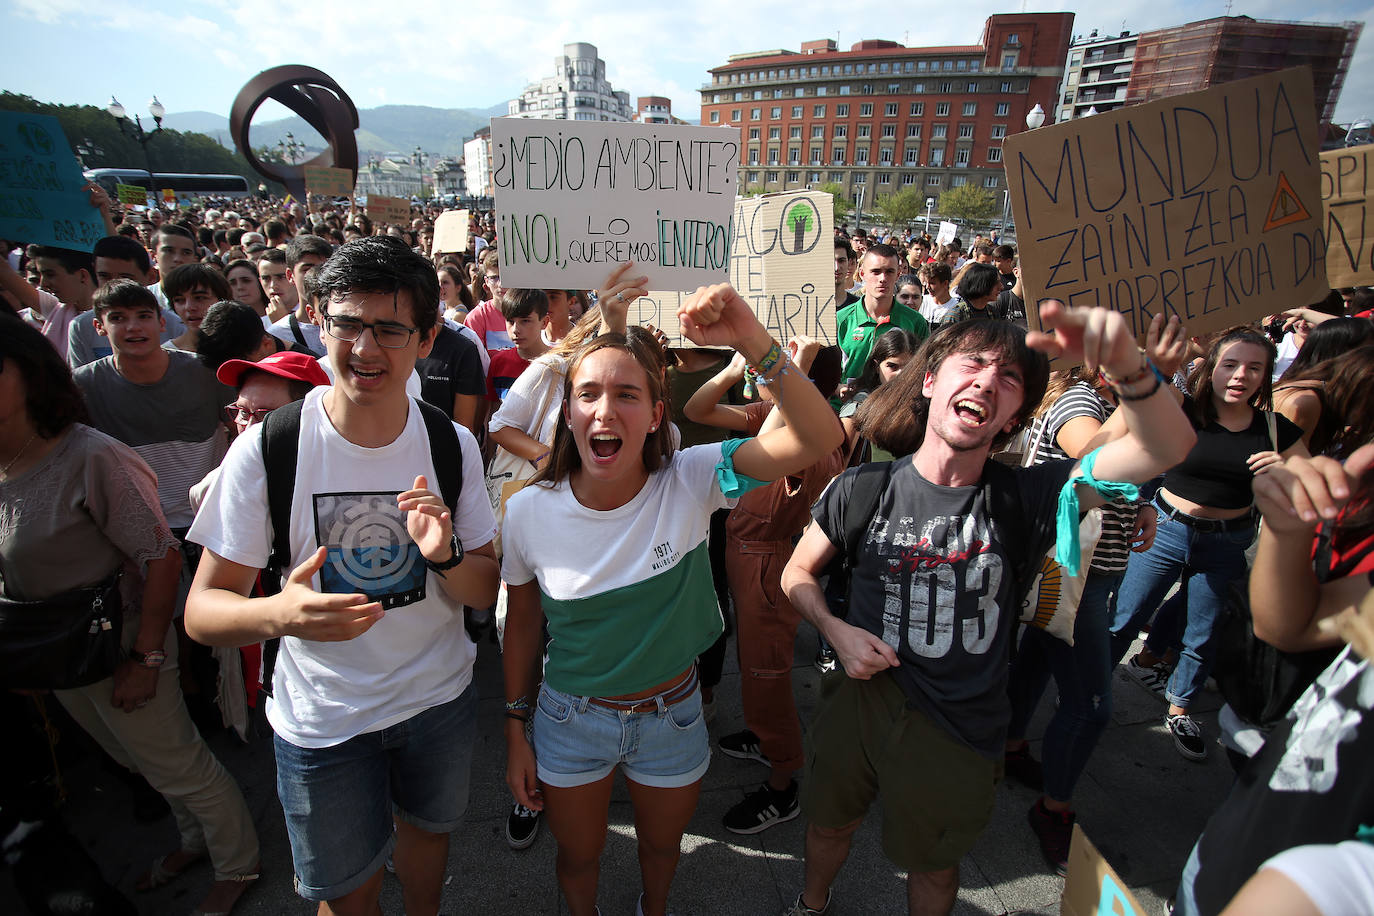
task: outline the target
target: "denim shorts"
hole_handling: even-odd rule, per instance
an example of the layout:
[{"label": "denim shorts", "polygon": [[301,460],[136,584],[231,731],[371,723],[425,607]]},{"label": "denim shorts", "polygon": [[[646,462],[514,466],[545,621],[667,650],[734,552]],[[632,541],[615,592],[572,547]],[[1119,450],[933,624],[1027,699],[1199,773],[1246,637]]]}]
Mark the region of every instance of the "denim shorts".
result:
[{"label": "denim shorts", "polygon": [[539,779],[548,786],[570,788],[595,783],[611,773],[618,764],[623,767],[626,777],[641,785],[657,788],[676,788],[690,785],[703,777],[709,765],[710,751],[699,686],[677,704],[665,705],[660,697],[640,702],[657,701],[657,708],[642,712],[620,711],[592,704],[591,698],[568,695],[545,684],[538,697],[533,723],[533,741]]},{"label": "denim shorts", "polygon": [[459,697],[385,729],[360,735],[328,748],[302,748],[274,735],[278,793],[283,809],[294,862],[295,890],[306,900],[332,901],[362,886],[381,868],[394,847],[393,817],[431,833],[448,833],[460,823],[468,801],[470,761],[476,738],[476,706],[474,688],[470,685]]}]

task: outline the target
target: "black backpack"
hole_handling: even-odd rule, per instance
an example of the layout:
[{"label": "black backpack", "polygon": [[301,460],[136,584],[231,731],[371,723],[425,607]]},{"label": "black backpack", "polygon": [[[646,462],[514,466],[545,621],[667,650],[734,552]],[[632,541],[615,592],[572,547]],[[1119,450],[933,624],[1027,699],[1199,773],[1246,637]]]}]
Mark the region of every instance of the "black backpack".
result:
[{"label": "black backpack", "polygon": [[[270,412],[263,422],[263,456],[266,474],[268,511],[273,531],[272,552],[259,580],[265,595],[279,593],[283,581],[291,569],[290,525],[299,446],[301,418],[304,401],[298,400]],[[458,498],[462,488],[462,458],[461,445],[452,420],[438,408],[419,400],[413,400],[420,411],[427,432],[440,495],[447,506],[456,527]],[[264,641],[260,674],[260,690],[272,696],[272,677],[281,638]]]}]

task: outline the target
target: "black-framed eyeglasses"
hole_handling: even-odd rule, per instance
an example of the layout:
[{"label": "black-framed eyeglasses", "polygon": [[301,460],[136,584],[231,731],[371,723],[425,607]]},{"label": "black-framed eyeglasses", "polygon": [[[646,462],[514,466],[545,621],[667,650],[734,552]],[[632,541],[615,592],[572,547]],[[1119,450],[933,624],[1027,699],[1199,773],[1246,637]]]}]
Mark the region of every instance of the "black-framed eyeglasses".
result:
[{"label": "black-framed eyeglasses", "polygon": [[235,402],[224,406],[224,410],[228,419],[246,425],[262,421],[273,408],[261,408],[252,410],[242,407]]},{"label": "black-framed eyeglasses", "polygon": [[371,330],[378,345],[385,348],[400,349],[406,347],[419,328],[384,322],[368,323],[352,317],[324,315],[324,326],[327,333],[336,339],[347,342],[356,342],[361,336],[364,330]]}]

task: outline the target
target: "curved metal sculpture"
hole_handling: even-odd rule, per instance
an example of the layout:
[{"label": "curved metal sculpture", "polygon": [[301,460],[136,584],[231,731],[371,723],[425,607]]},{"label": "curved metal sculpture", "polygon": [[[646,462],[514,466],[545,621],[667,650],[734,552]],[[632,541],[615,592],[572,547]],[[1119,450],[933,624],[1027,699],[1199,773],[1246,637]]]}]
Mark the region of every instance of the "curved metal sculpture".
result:
[{"label": "curved metal sculpture", "polygon": [[[303,65],[284,65],[264,71],[249,81],[236,97],[231,110],[230,131],[237,148],[261,176],[283,183],[291,194],[301,200],[306,200],[305,168],[311,165],[349,169],[356,184],[359,161],[355,132],[360,124],[355,104],[334,80],[322,71]],[[249,130],[252,118],[261,104],[270,98],[289,108],[308,123],[327,141],[328,149],[304,163],[264,163],[255,154],[249,142]]]}]

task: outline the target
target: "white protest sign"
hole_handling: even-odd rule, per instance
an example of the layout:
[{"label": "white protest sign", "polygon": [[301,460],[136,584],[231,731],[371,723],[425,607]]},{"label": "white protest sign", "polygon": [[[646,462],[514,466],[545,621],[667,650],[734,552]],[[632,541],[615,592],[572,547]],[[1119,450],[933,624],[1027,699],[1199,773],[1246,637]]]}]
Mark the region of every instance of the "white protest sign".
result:
[{"label": "white protest sign", "polygon": [[651,289],[686,290],[725,279],[731,251],[730,229],[739,151],[739,131],[732,129],[631,123],[498,118],[492,120],[492,158],[498,246],[503,284],[509,288],[596,288],[615,264],[633,260],[649,278]]},{"label": "white protest sign", "polygon": [[[740,199],[734,205],[728,278],[777,340],[784,342],[799,334],[817,338],[827,345],[836,342],[833,243],[833,205],[831,195],[812,190]],[[653,291],[632,303],[629,313],[630,323],[650,324],[666,332],[674,346],[692,347],[681,335],[676,311],[688,293],[669,291]]]},{"label": "white protest sign", "polygon": [[957,236],[957,227],[955,223],[941,220],[936,239],[936,245],[944,245],[950,243]]},{"label": "white protest sign", "polygon": [[432,253],[437,254],[466,252],[469,246],[469,237],[470,215],[468,209],[444,211],[435,219],[435,230],[432,246]]}]

